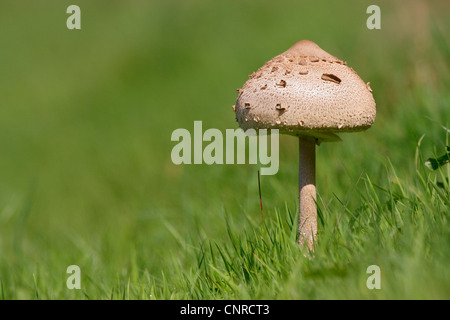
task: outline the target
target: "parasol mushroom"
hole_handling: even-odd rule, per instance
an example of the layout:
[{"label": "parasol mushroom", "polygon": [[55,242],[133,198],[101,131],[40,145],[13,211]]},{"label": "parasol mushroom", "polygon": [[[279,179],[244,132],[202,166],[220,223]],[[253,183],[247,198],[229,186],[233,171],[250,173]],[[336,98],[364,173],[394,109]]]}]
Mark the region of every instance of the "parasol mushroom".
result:
[{"label": "parasol mushroom", "polygon": [[374,122],[376,114],[375,103],[369,83],[364,83],[357,73],[344,62],[326,52],[313,42],[308,40],[303,40],[294,44],[291,48],[267,62],[253,74],[240,90],[234,110],[240,127],[244,130],[251,129],[279,129],[280,133],[299,136],[299,246],[306,245],[312,251],[317,234],[317,218],[315,168],[315,147],[322,142],[337,141],[341,140],[337,133],[367,130]]}]

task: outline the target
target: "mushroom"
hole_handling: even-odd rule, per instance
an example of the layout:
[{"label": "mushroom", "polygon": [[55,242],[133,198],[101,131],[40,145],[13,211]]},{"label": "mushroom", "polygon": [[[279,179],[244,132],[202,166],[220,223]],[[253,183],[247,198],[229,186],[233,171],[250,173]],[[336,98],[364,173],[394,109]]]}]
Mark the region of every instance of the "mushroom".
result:
[{"label": "mushroom", "polygon": [[[355,71],[344,62],[326,52],[313,42],[308,40],[303,40],[294,44],[291,48],[267,62],[252,75],[242,88],[236,102],[235,113],[240,127],[244,130],[251,129],[279,129],[280,133],[298,136],[299,140],[299,244],[302,248],[306,244],[308,249],[312,251],[317,237],[317,218],[315,168],[315,147],[322,142],[341,141],[337,133],[367,130],[373,124],[376,114],[375,102],[369,85],[362,81]],[[245,106],[252,105],[250,109]]]}]

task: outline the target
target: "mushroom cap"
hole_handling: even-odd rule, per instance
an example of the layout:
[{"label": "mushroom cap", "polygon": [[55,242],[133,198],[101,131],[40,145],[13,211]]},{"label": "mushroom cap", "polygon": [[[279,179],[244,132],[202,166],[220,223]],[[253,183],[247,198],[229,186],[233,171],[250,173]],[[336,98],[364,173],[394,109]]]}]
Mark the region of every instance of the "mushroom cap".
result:
[{"label": "mushroom cap", "polygon": [[320,141],[332,141],[341,140],[335,133],[365,130],[373,124],[376,114],[375,102],[372,95],[370,86],[363,81],[352,68],[348,67],[344,62],[326,52],[313,42],[308,40],[303,40],[294,44],[291,48],[267,62],[249,77],[243,88],[238,90],[239,94],[235,107],[236,117],[240,127],[244,130],[252,128],[257,129],[279,129],[281,133],[296,135],[309,135],[315,137]]}]

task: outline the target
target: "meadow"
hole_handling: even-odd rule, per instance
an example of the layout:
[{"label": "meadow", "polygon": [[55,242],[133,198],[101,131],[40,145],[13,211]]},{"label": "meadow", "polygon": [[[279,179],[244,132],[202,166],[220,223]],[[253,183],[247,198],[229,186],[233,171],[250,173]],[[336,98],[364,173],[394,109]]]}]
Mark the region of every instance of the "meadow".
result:
[{"label": "meadow", "polygon": [[[449,2],[441,1],[376,1],[381,9],[381,30],[369,30],[366,26],[368,1],[179,1],[76,1],[81,9],[81,30],[68,30],[66,25],[68,1],[6,1],[0,2],[0,268],[0,299],[450,299],[450,165],[446,163],[450,136],[450,81]],[[317,148],[317,174],[319,235],[313,258],[297,247],[298,203],[298,143],[295,137],[280,136],[280,165],[277,175],[261,177],[262,213],[260,206],[257,165],[175,165],[171,160],[171,133],[177,128],[193,128],[194,121],[202,120],[204,128],[238,128],[232,108],[239,89],[252,73],[267,61],[301,39],[310,39],[355,69],[363,80],[370,83],[377,106],[377,119],[368,131],[341,135],[342,142],[324,143]],[[81,272],[81,289],[68,290],[66,283],[69,265],[79,265]],[[368,266],[377,264],[381,271],[381,289],[367,289]]]}]

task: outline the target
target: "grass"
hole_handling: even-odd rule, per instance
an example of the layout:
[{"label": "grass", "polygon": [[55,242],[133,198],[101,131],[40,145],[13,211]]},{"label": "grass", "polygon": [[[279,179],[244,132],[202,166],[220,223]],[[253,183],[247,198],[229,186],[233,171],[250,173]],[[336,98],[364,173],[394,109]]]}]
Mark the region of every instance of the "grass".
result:
[{"label": "grass", "polygon": [[[449,234],[448,226],[449,210],[448,173],[441,171],[433,176],[422,167],[417,169],[414,176],[406,179],[397,176],[393,168],[386,168],[386,180],[374,184],[366,174],[360,181],[361,187],[358,194],[360,205],[349,210],[345,200],[336,196],[326,203],[320,198],[320,237],[313,257],[307,252],[300,254],[296,242],[298,221],[297,214],[288,207],[273,210],[263,226],[261,220],[246,216],[249,226],[239,233],[235,231],[238,227],[235,221],[227,216],[226,225],[229,240],[220,242],[204,239],[199,245],[197,239],[188,245],[183,238],[179,243],[186,255],[192,259],[186,264],[191,265],[189,273],[185,273],[186,266],[179,265],[177,278],[184,279],[175,291],[153,291],[158,298],[199,299],[345,299],[377,298],[384,299],[406,298],[435,299],[448,297],[448,284]],[[380,266],[382,273],[382,291],[369,291],[365,285],[367,277],[366,268],[373,264]],[[443,178],[443,186],[438,186],[439,176]]]},{"label": "grass", "polygon": [[[382,30],[369,30],[365,27],[367,0],[346,4],[326,0],[321,5],[309,2],[285,1],[275,7],[272,2],[232,1],[223,2],[183,1],[135,3],[108,1],[108,6],[81,0],[82,31],[70,31],[65,28],[66,10],[71,1],[47,1],[33,2],[3,1],[0,5],[0,40],[5,46],[0,52],[0,207],[0,299],[450,299],[449,165],[443,157],[449,145],[450,112],[449,77],[450,46],[444,32],[449,29],[447,1],[411,2],[408,7],[380,0],[382,15]],[[236,91],[261,64],[301,39],[310,39],[346,62],[371,84],[377,105],[377,120],[367,132],[342,135],[343,142],[323,144],[317,148],[317,175],[319,222],[319,238],[313,258],[297,249],[298,173],[297,140],[288,136],[280,138],[280,170],[276,176],[261,176],[264,225],[259,200],[257,165],[174,165],[170,158],[172,131],[178,128],[193,129],[193,121],[202,119],[205,128],[237,128],[231,108],[236,98]],[[72,264],[81,268],[81,290],[67,290],[67,269]],[[381,267],[381,290],[369,290],[366,286],[369,265]]]}]

